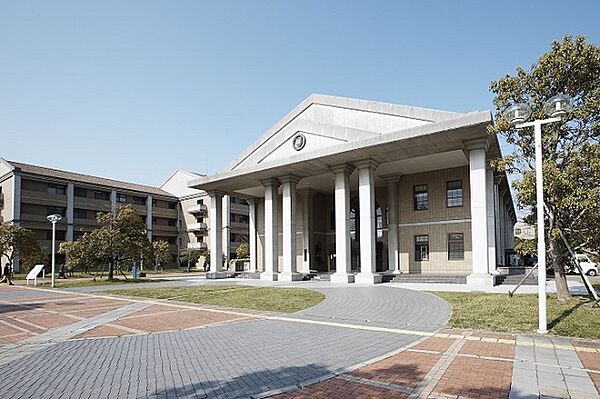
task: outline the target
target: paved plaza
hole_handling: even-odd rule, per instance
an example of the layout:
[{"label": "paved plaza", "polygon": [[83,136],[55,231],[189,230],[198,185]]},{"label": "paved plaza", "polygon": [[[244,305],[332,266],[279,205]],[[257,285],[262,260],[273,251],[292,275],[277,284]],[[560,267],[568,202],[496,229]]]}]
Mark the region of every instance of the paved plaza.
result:
[{"label": "paved plaza", "polygon": [[[0,387],[0,398],[235,398],[260,397],[295,398],[417,398],[597,398],[600,385],[600,342],[444,329],[451,312],[449,304],[430,294],[386,285],[337,287],[325,283],[301,284],[296,286],[312,287],[325,293],[328,299],[316,306],[291,315],[186,304],[169,301],[110,296],[99,292],[97,288],[55,291],[22,287],[0,286],[0,373],[8,377]],[[180,281],[160,284],[188,285],[201,283]]]}]

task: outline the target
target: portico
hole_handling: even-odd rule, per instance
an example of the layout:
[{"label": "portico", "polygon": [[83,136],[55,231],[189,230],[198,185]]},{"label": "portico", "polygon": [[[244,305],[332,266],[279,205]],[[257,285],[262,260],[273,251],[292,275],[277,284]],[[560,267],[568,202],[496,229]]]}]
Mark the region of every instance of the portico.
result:
[{"label": "portico", "polygon": [[[491,171],[489,162],[500,154],[496,137],[488,137],[487,126],[492,121],[489,111],[463,114],[336,97],[312,95],[280,121],[239,157],[218,174],[191,181],[189,186],[207,191],[211,196],[211,214],[220,215],[220,201],[212,201],[212,196],[233,195],[247,198],[250,205],[250,268],[259,272],[263,280],[295,281],[312,272],[329,273],[332,283],[380,283],[384,274],[416,273],[468,275],[469,284],[491,286],[498,256],[496,250],[498,223],[506,227],[507,222],[498,218],[511,213],[506,209],[501,210],[493,196],[498,192],[496,182],[504,177]],[[223,228],[219,217],[209,217],[211,270],[219,278],[219,264],[213,262],[221,245],[219,241]]]}]

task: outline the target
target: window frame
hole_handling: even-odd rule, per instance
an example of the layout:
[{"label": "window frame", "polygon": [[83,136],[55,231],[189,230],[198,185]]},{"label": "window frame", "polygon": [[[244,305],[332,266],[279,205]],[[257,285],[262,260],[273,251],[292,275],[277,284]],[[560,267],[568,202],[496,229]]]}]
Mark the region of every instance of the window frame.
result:
[{"label": "window frame", "polygon": [[47,192],[48,194],[57,195],[66,195],[66,187],[67,186],[56,183],[48,183],[47,188]]},{"label": "window frame", "polygon": [[[428,210],[429,201],[428,200],[428,184],[419,184],[413,186],[413,205],[414,211],[421,211]],[[419,203],[423,204],[423,198],[419,199],[418,195],[424,195],[425,201],[424,199],[425,207],[419,207]]]},{"label": "window frame", "polygon": [[[447,250],[447,257],[448,261],[464,261],[465,257],[464,238],[464,233],[448,233]],[[459,250],[455,249],[452,249],[452,245],[460,245]],[[453,236],[460,237],[460,239],[456,238],[453,238]],[[458,254],[457,256],[453,256],[453,254]]]},{"label": "window frame", "polygon": [[[422,262],[430,260],[430,252],[429,235],[424,234],[414,235],[414,248],[415,252],[414,253],[416,262]],[[422,246],[426,248],[426,255],[424,258],[423,256]],[[426,240],[418,240],[424,238]]]},{"label": "window frame", "polygon": [[[447,181],[446,186],[446,198],[447,208],[456,208],[464,206],[464,190],[462,182],[462,179],[453,180]],[[450,195],[451,191],[457,191],[460,190],[460,197],[453,196],[451,199]],[[450,184],[460,182],[460,187],[456,187],[450,188]],[[451,200],[453,201],[460,198],[460,204],[451,204]]]}]

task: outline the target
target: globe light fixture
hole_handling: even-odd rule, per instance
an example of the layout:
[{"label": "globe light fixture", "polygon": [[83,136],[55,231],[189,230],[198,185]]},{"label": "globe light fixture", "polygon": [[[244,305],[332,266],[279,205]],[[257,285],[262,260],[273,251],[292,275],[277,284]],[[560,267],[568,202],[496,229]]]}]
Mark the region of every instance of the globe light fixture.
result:
[{"label": "globe light fixture", "polygon": [[567,96],[563,94],[558,94],[546,101],[543,106],[543,110],[550,118],[541,120],[537,120],[530,122],[525,122],[532,114],[531,107],[525,103],[516,103],[509,107],[503,112],[503,116],[508,120],[511,125],[518,129],[528,127],[534,127],[535,151],[536,200],[537,208],[537,244],[538,266],[538,333],[547,333],[546,273],[546,254],[544,220],[543,177],[543,173],[542,130],[542,125],[561,121],[562,117],[572,110],[571,99]]},{"label": "globe light fixture", "polygon": [[51,283],[51,287],[54,288],[55,286],[55,252],[56,230],[56,223],[62,219],[62,216],[59,214],[54,214],[47,216],[47,220],[52,223],[52,244],[51,242],[52,250],[52,266]]},{"label": "globe light fixture", "polygon": [[572,110],[571,98],[563,94],[558,94],[546,101],[543,108],[545,113],[550,117],[563,117]]},{"label": "globe light fixture", "polygon": [[523,123],[531,116],[532,110],[530,106],[526,103],[515,103],[506,109],[503,113],[504,116],[508,121],[511,125],[514,125]]}]

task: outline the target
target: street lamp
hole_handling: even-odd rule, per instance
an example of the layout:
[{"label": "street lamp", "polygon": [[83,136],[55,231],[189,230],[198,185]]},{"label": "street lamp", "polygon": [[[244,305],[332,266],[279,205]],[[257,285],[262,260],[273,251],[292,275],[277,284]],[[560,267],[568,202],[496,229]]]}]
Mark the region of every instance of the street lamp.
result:
[{"label": "street lamp", "polygon": [[535,164],[536,186],[537,222],[537,242],[538,264],[538,306],[539,316],[538,333],[547,333],[546,276],[546,262],[544,218],[543,182],[542,159],[542,135],[541,129],[542,125],[557,122],[572,109],[571,100],[569,97],[563,94],[558,94],[546,101],[543,107],[544,112],[551,118],[529,122],[525,122],[531,115],[532,111],[530,106],[525,103],[518,103],[514,104],[505,110],[503,114],[510,124],[519,129],[533,126],[535,138]]},{"label": "street lamp", "polygon": [[52,223],[52,266],[51,283],[51,287],[54,288],[55,286],[55,249],[56,227],[56,223],[62,219],[62,216],[59,214],[53,214],[48,216],[47,215],[47,220]]}]

